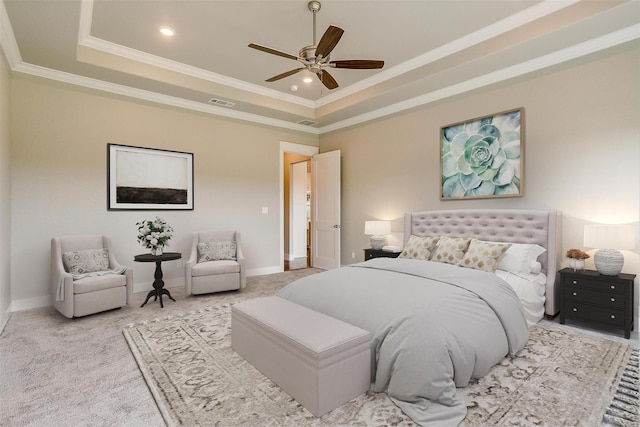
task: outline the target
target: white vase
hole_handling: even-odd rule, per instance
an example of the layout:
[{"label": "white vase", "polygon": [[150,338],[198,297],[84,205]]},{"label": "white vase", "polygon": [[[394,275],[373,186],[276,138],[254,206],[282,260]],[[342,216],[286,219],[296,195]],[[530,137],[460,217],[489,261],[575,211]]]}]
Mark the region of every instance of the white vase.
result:
[{"label": "white vase", "polygon": [[158,256],[163,254],[163,246],[159,246],[155,248],[152,248],[151,250],[151,254],[155,256]]},{"label": "white vase", "polygon": [[570,267],[575,271],[583,270],[585,266],[585,261],[582,259],[576,259],[570,258],[569,263]]}]

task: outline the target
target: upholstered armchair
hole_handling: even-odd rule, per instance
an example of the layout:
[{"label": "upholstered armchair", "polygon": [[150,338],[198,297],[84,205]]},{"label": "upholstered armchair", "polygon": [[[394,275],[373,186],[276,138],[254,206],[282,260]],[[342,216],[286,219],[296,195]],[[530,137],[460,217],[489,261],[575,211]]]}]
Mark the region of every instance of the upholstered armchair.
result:
[{"label": "upholstered armchair", "polygon": [[54,307],[67,318],[79,317],[124,306],[131,301],[133,290],[133,269],[120,264],[116,259],[111,248],[111,240],[109,236],[96,235],[54,237],[51,241],[51,287]]},{"label": "upholstered armchair", "polygon": [[246,285],[246,278],[245,259],[242,252],[240,231],[208,231],[206,232],[194,232],[190,256],[185,265],[185,289],[187,294],[201,294],[231,290],[242,290]]}]

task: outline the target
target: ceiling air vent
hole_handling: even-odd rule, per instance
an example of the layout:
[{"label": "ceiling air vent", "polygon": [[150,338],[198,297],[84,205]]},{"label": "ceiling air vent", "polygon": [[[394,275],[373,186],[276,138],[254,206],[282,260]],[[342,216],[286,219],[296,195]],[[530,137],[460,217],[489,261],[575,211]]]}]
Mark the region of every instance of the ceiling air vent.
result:
[{"label": "ceiling air vent", "polygon": [[296,123],[298,124],[306,126],[314,126],[318,124],[318,122],[308,119],[304,119]]},{"label": "ceiling air vent", "polygon": [[230,108],[235,106],[235,103],[221,99],[215,98],[211,98],[208,102],[212,104],[218,106]]}]

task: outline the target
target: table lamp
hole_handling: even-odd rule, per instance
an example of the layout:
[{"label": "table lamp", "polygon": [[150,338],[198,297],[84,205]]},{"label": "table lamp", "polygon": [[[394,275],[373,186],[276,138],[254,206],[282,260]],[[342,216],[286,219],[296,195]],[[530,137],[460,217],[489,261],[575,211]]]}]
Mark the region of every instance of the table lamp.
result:
[{"label": "table lamp", "polygon": [[584,246],[598,249],[594,255],[594,261],[596,269],[600,274],[612,276],[616,276],[621,272],[624,262],[624,255],[618,250],[634,249],[635,245],[635,231],[632,226],[622,225],[607,225],[595,224],[593,225],[585,225],[584,230]]},{"label": "table lamp", "polygon": [[391,231],[390,225],[390,221],[365,221],[365,226],[364,235],[371,235],[370,241],[372,249],[381,250],[385,244],[386,239],[385,235],[389,234]]}]

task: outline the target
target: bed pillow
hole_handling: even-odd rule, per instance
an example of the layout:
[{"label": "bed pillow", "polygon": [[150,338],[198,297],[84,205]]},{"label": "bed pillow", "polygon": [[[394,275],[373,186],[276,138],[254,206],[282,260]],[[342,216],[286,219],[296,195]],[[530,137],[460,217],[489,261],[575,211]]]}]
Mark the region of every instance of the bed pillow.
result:
[{"label": "bed pillow", "polygon": [[495,272],[498,265],[498,261],[511,246],[509,243],[503,243],[484,241],[472,239],[464,256],[458,263],[459,266],[490,272]]},{"label": "bed pillow", "polygon": [[237,245],[235,241],[219,241],[217,242],[206,242],[198,243],[198,251],[200,255],[198,262],[204,262],[218,260],[236,260]]},{"label": "bed pillow", "polygon": [[62,258],[65,269],[68,273],[77,274],[82,274],[107,270],[109,269],[109,257],[107,249],[91,249],[87,250],[64,252]]},{"label": "bed pillow", "polygon": [[509,249],[505,253],[498,263],[498,269],[517,274],[523,273],[526,274],[535,273],[540,271],[540,264],[537,260],[538,256],[546,252],[546,249],[536,244],[525,244],[513,243]]},{"label": "bed pillow", "polygon": [[401,258],[405,258],[421,260],[429,260],[432,252],[440,237],[422,237],[411,235],[401,254],[397,257]]},{"label": "bed pillow", "polygon": [[440,237],[432,254],[431,261],[441,262],[451,264],[457,264],[463,259],[464,255],[468,248],[471,238],[452,238],[443,236]]}]

